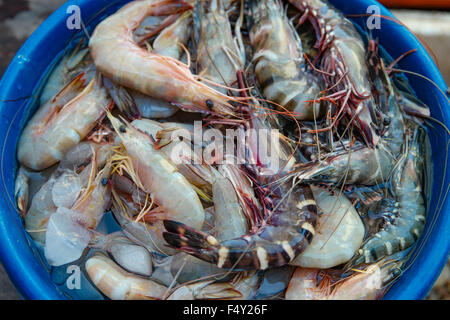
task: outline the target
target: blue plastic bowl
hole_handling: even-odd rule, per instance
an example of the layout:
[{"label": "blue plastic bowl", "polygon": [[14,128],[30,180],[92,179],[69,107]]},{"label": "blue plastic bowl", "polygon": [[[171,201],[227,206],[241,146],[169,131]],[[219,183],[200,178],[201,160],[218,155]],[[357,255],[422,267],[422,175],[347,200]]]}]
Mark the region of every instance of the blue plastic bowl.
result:
[{"label": "blue plastic bowl", "polygon": [[[111,13],[128,0],[111,1],[107,0],[81,0],[68,2],[49,17],[33,34],[19,51],[5,73],[0,84],[0,135],[3,139],[0,164],[1,180],[0,215],[0,257],[12,281],[23,296],[28,299],[67,299],[53,282],[47,269],[35,252],[35,247],[23,227],[22,221],[15,208],[13,196],[16,161],[16,146],[21,130],[29,115],[31,107],[48,68],[61,53],[70,40],[80,30],[69,30],[66,25],[66,21],[70,15],[66,10],[72,5],[77,5],[81,10],[82,20],[92,27],[104,16]],[[403,275],[389,290],[384,299],[423,299],[428,293],[448,258],[450,246],[450,200],[445,197],[449,187],[450,173],[446,168],[450,163],[446,155],[450,137],[437,125],[433,124],[430,133],[433,156],[433,181],[426,228]],[[399,67],[421,75],[433,81],[435,85],[424,78],[416,75],[407,74],[410,83],[419,98],[431,108],[432,116],[450,127],[450,107],[446,95],[447,86],[433,61],[417,39],[404,27],[387,19],[382,19],[381,30],[372,30],[373,37],[379,37],[380,43],[394,59],[413,48],[418,50],[400,61]],[[366,14],[369,5],[378,5],[382,16],[393,17],[389,11],[375,1],[369,0],[331,0],[335,5],[347,15]],[[364,30],[365,19],[355,18],[354,22],[361,25]]]}]

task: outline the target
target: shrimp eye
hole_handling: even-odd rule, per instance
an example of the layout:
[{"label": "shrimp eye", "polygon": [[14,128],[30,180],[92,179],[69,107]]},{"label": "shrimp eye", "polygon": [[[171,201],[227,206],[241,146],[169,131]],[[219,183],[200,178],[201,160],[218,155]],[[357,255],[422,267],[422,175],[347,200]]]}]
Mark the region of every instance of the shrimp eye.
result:
[{"label": "shrimp eye", "polygon": [[385,117],[383,120],[384,125],[386,126],[390,124],[391,122],[391,118],[389,117]]},{"label": "shrimp eye", "polygon": [[123,133],[126,133],[126,129],[127,130],[125,126],[123,124],[121,127],[120,125],[119,131]]},{"label": "shrimp eye", "polygon": [[102,185],[104,186],[108,183],[108,179],[107,178],[103,178],[102,181]]},{"label": "shrimp eye", "polygon": [[211,111],[214,106],[214,104],[212,100],[208,99],[206,101],[206,105]]}]

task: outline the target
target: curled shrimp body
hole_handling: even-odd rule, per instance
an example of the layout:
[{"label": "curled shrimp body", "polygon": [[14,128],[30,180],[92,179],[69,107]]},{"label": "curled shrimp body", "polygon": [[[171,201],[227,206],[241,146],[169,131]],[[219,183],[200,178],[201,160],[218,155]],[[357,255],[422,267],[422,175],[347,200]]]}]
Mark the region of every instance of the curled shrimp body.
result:
[{"label": "curled shrimp body", "polygon": [[377,233],[366,241],[353,259],[353,264],[356,265],[363,262],[368,263],[380,260],[384,257],[406,249],[412,246],[420,236],[425,226],[425,219],[426,210],[422,184],[424,168],[424,160],[422,156],[424,151],[423,140],[423,129],[417,128],[410,139],[411,146],[410,146],[406,156],[402,160],[392,179],[393,192],[397,201],[393,208],[386,208],[381,210],[386,211],[391,210],[395,217],[392,223],[388,223]]},{"label": "curled shrimp body", "polygon": [[317,187],[311,187],[315,199],[322,213],[318,220],[317,233],[312,242],[304,252],[295,258],[291,265],[293,265],[310,268],[319,268],[324,269],[334,267],[347,262],[351,259],[360,247],[363,241],[365,230],[364,226],[358,213],[353,206],[351,201],[337,191],[330,192]]},{"label": "curled shrimp body", "polygon": [[142,0],[129,3],[113,15],[102,21],[95,30],[91,38],[89,45],[94,62],[98,70],[117,83],[145,94],[174,103],[187,111],[210,112],[215,112],[223,114],[230,114],[231,105],[227,102],[230,98],[199,82],[186,65],[175,59],[157,54],[140,47],[133,39],[133,31],[138,28],[143,19],[150,15],[168,15],[192,9],[191,5],[183,1],[167,0]]},{"label": "curled shrimp body", "polygon": [[278,190],[282,196],[275,211],[270,215],[265,225],[254,233],[237,238],[220,242],[214,237],[186,226],[176,221],[165,220],[164,224],[167,232],[163,233],[164,239],[172,246],[208,262],[216,264],[220,268],[238,270],[259,269],[263,270],[272,267],[285,265],[291,261],[308,246],[314,234],[317,221],[317,206],[309,187],[300,185],[292,187],[289,183]]},{"label": "curled shrimp body", "polygon": [[375,105],[370,93],[371,89],[368,79],[368,73],[366,65],[364,43],[352,23],[334,7],[325,0],[288,0],[292,5],[303,13],[300,19],[299,24],[309,20],[315,30],[317,39],[315,47],[320,52],[315,60],[319,60],[320,68],[323,72],[326,83],[332,87],[331,95],[334,101],[339,102],[339,110],[334,114],[337,122],[345,112],[351,119],[355,119],[354,123],[369,146],[377,145],[379,138],[372,125],[371,110]]},{"label": "curled shrimp body", "polygon": [[110,101],[105,90],[102,85],[99,75],[86,86],[80,75],[76,78],[57,95],[51,100],[40,108],[28,123],[23,132],[18,144],[18,159],[22,164],[31,169],[39,171],[47,168],[63,159],[66,152],[75,146],[86,137],[99,119],[105,115],[105,112],[110,105]]},{"label": "curled shrimp body", "polygon": [[320,91],[320,86],[318,80],[305,70],[305,64],[300,40],[297,35],[295,30],[285,15],[279,3],[273,0],[267,1],[252,1],[253,25],[251,29],[250,38],[254,53],[255,73],[263,94],[266,98],[281,105],[293,113],[297,119],[311,120],[322,116],[321,103],[311,105],[308,101],[318,98]]}]

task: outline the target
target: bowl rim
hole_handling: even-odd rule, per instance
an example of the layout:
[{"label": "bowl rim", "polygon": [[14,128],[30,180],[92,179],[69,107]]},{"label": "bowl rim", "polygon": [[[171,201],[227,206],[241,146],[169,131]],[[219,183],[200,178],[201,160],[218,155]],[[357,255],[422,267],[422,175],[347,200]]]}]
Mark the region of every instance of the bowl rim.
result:
[{"label": "bowl rim", "polygon": [[[67,299],[54,285],[47,271],[42,268],[29,267],[40,263],[30,250],[22,250],[23,242],[14,239],[20,239],[25,231],[21,223],[20,217],[11,218],[10,213],[0,205],[0,258],[13,283],[24,298],[31,299]],[[436,245],[421,253],[421,260],[420,265],[406,271],[402,278],[408,275],[408,281],[398,281],[387,293],[383,299],[420,299],[424,298],[436,280],[450,255],[450,200],[448,196],[443,203],[439,219],[440,224],[433,227],[435,233],[433,241]],[[13,90],[15,81],[20,77],[20,67],[23,57],[32,56],[35,51],[40,49],[40,43],[51,35],[54,29],[65,23],[69,6],[76,5],[91,12],[98,12],[106,1],[72,0],[64,4],[52,14],[39,26],[18,51],[5,72],[0,83],[0,97],[4,97]],[[409,45],[417,49],[417,59],[429,68],[426,76],[433,80],[444,93],[447,89],[447,85],[437,67],[422,45],[413,34],[406,30],[398,30],[394,27],[392,34],[400,34]],[[376,5],[380,8],[382,16],[395,17],[392,13],[379,3],[373,0],[353,0],[350,11],[357,12],[365,11],[369,5]],[[448,108],[444,108],[442,115],[446,123],[450,123],[450,112]],[[6,102],[0,102],[0,110],[6,107]],[[330,0],[334,3],[341,2],[344,0]],[[443,102],[449,107],[448,101]],[[416,276],[413,272],[417,273],[421,276]]]}]

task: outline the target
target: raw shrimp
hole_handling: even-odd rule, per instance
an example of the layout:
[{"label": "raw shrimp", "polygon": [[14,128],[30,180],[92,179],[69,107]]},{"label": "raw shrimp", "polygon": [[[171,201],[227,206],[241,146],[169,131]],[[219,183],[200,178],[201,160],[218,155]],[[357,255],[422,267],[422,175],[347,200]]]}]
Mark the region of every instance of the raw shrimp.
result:
[{"label": "raw shrimp", "polygon": [[[71,208],[77,200],[84,187],[88,186],[91,176],[93,167],[92,164],[83,167],[86,162],[90,163],[93,152],[97,152],[97,165],[100,167],[104,165],[108,154],[107,150],[108,146],[90,143],[80,143],[68,152],[48,181],[43,184],[34,196],[29,209],[25,217],[25,228],[34,240],[41,243],[45,243],[46,227],[50,216],[55,213],[58,207],[62,207]],[[81,169],[81,172],[76,171]]]},{"label": "raw shrimp", "polygon": [[57,208],[53,202],[52,197],[52,190],[56,179],[54,177],[50,177],[50,179],[45,183],[42,186],[32,199],[30,207],[25,217],[24,221],[25,225],[25,229],[30,235],[33,240],[39,243],[45,243],[45,237],[46,227],[49,219],[52,214],[56,212]]},{"label": "raw shrimp", "polygon": [[365,143],[372,147],[378,143],[379,137],[372,124],[371,110],[375,107],[375,103],[371,95],[371,91],[366,64],[364,43],[350,20],[349,20],[326,0],[288,0],[292,5],[303,13],[298,22],[301,26],[308,19],[315,30],[317,39],[315,47],[319,52],[316,58],[319,62],[321,73],[329,87],[330,93],[326,98],[330,98],[335,102],[339,104],[333,115],[334,119],[331,129],[335,126],[342,117],[346,113],[361,134]]},{"label": "raw shrimp", "polygon": [[337,190],[333,196],[326,190],[316,187],[311,187],[316,201],[323,213],[319,218],[315,236],[307,249],[293,260],[290,264],[307,268],[319,268],[324,269],[334,267],[350,260],[362,244],[365,232],[364,226],[357,212],[350,201],[343,195],[339,195]]},{"label": "raw shrimp", "polygon": [[370,265],[366,269],[340,280],[333,284],[331,283],[330,274],[324,273],[319,269],[297,268],[292,277],[285,295],[286,300],[372,300],[380,298],[387,288],[387,284],[395,278],[401,273],[400,268],[405,261],[391,261],[387,262],[382,262]]},{"label": "raw shrimp", "polygon": [[[108,164],[99,171],[97,169],[96,162],[86,167],[89,175],[88,183],[84,185],[83,190],[72,205],[68,203],[59,205],[56,212],[50,216],[47,226],[45,244],[45,255],[48,262],[54,266],[59,266],[77,260],[89,243],[90,239],[89,229],[95,229],[99,223],[110,204],[110,188],[108,180],[111,171],[111,167]],[[61,194],[58,198],[55,195],[55,191],[59,191],[56,182],[52,189],[53,197],[53,202],[57,205],[56,199],[61,198]]]},{"label": "raw shrimp", "polygon": [[377,261],[384,257],[406,249],[410,247],[418,240],[425,226],[426,212],[425,201],[423,191],[424,160],[423,156],[424,152],[424,130],[420,127],[415,129],[410,138],[409,145],[406,151],[406,156],[402,158],[401,162],[392,178],[392,186],[396,201],[394,208],[384,208],[383,211],[392,211],[395,217],[393,222],[388,222],[380,231],[366,241],[353,260],[353,265],[357,265],[363,262],[368,263]]},{"label": "raw shrimp", "polygon": [[247,222],[243,213],[235,190],[232,183],[225,177],[221,174],[219,168],[219,172],[215,172],[215,177],[212,186],[213,199],[215,211],[215,228],[216,239],[219,241],[224,241],[240,237],[248,233],[248,229]]},{"label": "raw shrimp", "polygon": [[85,266],[86,270],[91,280],[100,291],[111,299],[116,300],[147,300],[166,299],[171,300],[216,299],[225,299],[240,296],[239,292],[236,292],[231,284],[227,283],[217,283],[213,280],[202,281],[194,283],[182,285],[169,291],[168,288],[152,280],[139,277],[122,269],[110,259],[103,255],[99,254],[87,259]]},{"label": "raw shrimp", "polygon": [[111,209],[114,216],[126,235],[130,238],[146,248],[151,252],[158,252],[167,255],[174,255],[176,251],[166,246],[162,237],[162,233],[164,229],[162,223],[157,219],[165,214],[163,208],[159,207],[154,203],[152,195],[147,193],[136,185],[131,179],[114,172],[111,179],[113,200]]},{"label": "raw shrimp", "polygon": [[28,123],[21,135],[18,145],[18,159],[22,164],[31,169],[39,171],[49,167],[63,159],[66,152],[75,146],[84,139],[99,119],[103,117],[110,104],[110,100],[102,86],[101,76],[98,75],[84,88],[84,82],[80,76],[76,78],[56,96],[50,101],[41,107]]},{"label": "raw shrimp", "polygon": [[219,168],[220,173],[230,181],[236,193],[241,208],[246,218],[247,227],[250,229],[254,226],[252,224],[257,223],[262,208],[256,196],[254,189],[254,185],[240,166],[232,164],[227,164],[225,165],[221,165]]},{"label": "raw shrimp", "polygon": [[[125,113],[129,118],[134,119],[143,117],[146,118],[166,118],[172,116],[180,109],[166,101],[154,98],[131,89],[128,90],[121,86],[111,82],[107,87],[110,94],[121,111]],[[162,30],[153,43],[153,52],[157,54],[167,56],[180,61],[183,51],[183,44],[186,44],[190,36],[190,32],[192,19],[192,15],[190,11],[184,13],[174,22]],[[176,18],[176,15],[167,17],[167,23]]]},{"label": "raw shrimp", "polygon": [[[162,151],[165,156],[174,164],[182,175],[192,184],[198,187],[203,188],[210,189],[213,177],[210,165],[203,164],[203,157],[201,152],[197,152],[196,148],[192,149],[189,143],[192,139],[193,132],[176,124],[172,124],[168,123],[164,124],[154,121],[146,119],[132,121],[131,125],[137,129],[156,139],[164,140],[158,143],[158,149]],[[162,131],[166,131],[170,137],[166,137]],[[184,139],[181,142],[180,138]]]},{"label": "raw shrimp", "polygon": [[228,283],[218,283],[214,280],[206,280],[188,284],[184,284],[176,288],[167,298],[167,300],[192,300],[207,299],[211,300],[216,299],[230,299],[234,298],[241,297],[240,293],[234,289],[232,285]]},{"label": "raw shrimp", "polygon": [[144,247],[126,237],[123,232],[119,231],[111,234],[105,235],[97,232],[93,232],[89,246],[93,248],[103,250],[109,253],[114,259],[119,266],[128,271],[142,276],[151,277],[153,270],[153,259],[150,252]]},{"label": "raw shrimp", "polygon": [[136,209],[134,204],[127,202],[125,197],[119,194],[119,192],[113,189],[113,200],[111,210],[126,236],[129,238],[143,246],[151,252],[160,252],[164,254],[171,255],[175,254],[176,251],[167,247],[161,235],[163,231],[163,225],[157,221],[151,223],[147,223],[144,221],[136,221],[135,216],[139,216],[140,211]]},{"label": "raw shrimp", "polygon": [[95,30],[91,38],[89,46],[96,66],[100,71],[116,83],[148,95],[171,102],[187,111],[202,112],[214,112],[227,115],[232,114],[232,106],[228,103],[229,97],[199,82],[186,65],[175,59],[147,51],[139,46],[133,41],[132,33],[146,16],[153,15],[162,15],[173,14],[191,9],[191,5],[183,1],[159,0],[142,0],[129,3],[113,15],[102,21]]},{"label": "raw shrimp", "polygon": [[100,253],[86,260],[85,268],[93,284],[106,296],[113,300],[151,300],[162,299],[167,290],[165,286],[159,284],[151,280],[140,277],[126,271],[121,268],[110,259]]},{"label": "raw shrimp", "polygon": [[20,166],[16,176],[15,185],[15,197],[18,209],[24,215],[26,212],[28,208],[29,198],[29,179],[26,173],[26,169],[22,166]]},{"label": "raw shrimp", "polygon": [[171,164],[161,150],[157,150],[148,135],[138,130],[129,124],[125,124],[110,114],[107,114],[122,143],[126,150],[127,154],[125,161],[129,168],[134,168],[133,172],[128,172],[132,177],[137,186],[147,193],[151,193],[154,200],[158,205],[162,207],[164,212],[161,217],[176,219],[194,228],[201,228],[203,224],[205,215],[200,201],[195,191],[185,177],[178,172],[175,166]]},{"label": "raw shrimp", "polygon": [[254,53],[255,74],[262,89],[264,97],[279,104],[291,112],[297,118],[303,120],[311,120],[320,118],[323,114],[323,108],[321,103],[309,103],[320,96],[320,82],[305,69],[301,41],[298,37],[295,30],[285,15],[278,1],[269,0],[267,1],[252,1],[252,25],[250,38]]},{"label": "raw shrimp", "polygon": [[192,29],[192,11],[187,11],[180,16],[174,23],[163,30],[153,42],[153,52],[160,55],[167,56],[173,58],[177,60],[181,60],[183,52],[183,45],[186,45],[191,35]]},{"label": "raw shrimp", "polygon": [[24,218],[29,208],[32,199],[42,186],[48,180],[57,167],[53,166],[45,170],[36,172],[25,167],[20,165],[18,169],[16,174],[15,185],[15,191],[14,196],[16,201],[16,205],[18,210]]},{"label": "raw shrimp", "polygon": [[250,107],[248,112],[251,117],[246,124],[246,133],[248,136],[248,143],[247,162],[246,167],[252,172],[260,182],[265,182],[278,175],[286,175],[294,166],[297,160],[292,155],[294,149],[291,144],[280,131],[281,125],[278,118],[269,111],[265,111],[262,107],[260,110],[255,102],[255,105]]},{"label": "raw shrimp", "polygon": [[218,268],[223,268],[236,270],[261,269],[284,265],[290,262],[309,245],[315,232],[315,228],[317,221],[317,206],[309,187],[288,180],[276,190],[279,200],[274,211],[263,225],[255,232],[238,238],[220,242],[213,236],[196,230],[176,221],[165,220],[164,224],[167,231],[163,235],[165,240],[172,246],[211,263],[217,264]]},{"label": "raw shrimp", "polygon": [[84,40],[81,40],[73,50],[62,58],[62,59],[52,72],[44,87],[40,96],[40,104],[43,105],[53,98],[68,84],[76,77],[82,74],[85,81],[90,82],[95,74],[95,67],[89,53],[89,48],[83,48]]},{"label": "raw shrimp", "polygon": [[[240,32],[239,27],[242,22],[241,18],[236,24],[237,32],[236,38],[234,38],[228,16],[222,0],[213,0],[209,2],[204,2],[199,5],[199,14],[200,28],[197,47],[197,66],[199,74],[211,81],[229,87],[236,83],[236,75],[239,70],[242,70],[245,62],[245,53],[240,45]],[[226,88],[218,89],[226,94]]]},{"label": "raw shrimp", "polygon": [[398,92],[385,69],[382,60],[378,56],[376,64],[373,66],[374,72],[379,72],[381,76],[371,79],[376,87],[374,94],[380,97],[380,111],[383,116],[384,128],[376,148],[370,148],[358,143],[353,146],[349,142],[346,149],[337,151],[322,155],[321,160],[311,166],[301,170],[300,176],[304,179],[308,179],[328,183],[337,184],[343,182],[347,184],[356,184],[373,185],[386,182],[389,178],[392,171],[395,166],[404,142],[404,134],[405,126],[404,119],[397,100]]}]

